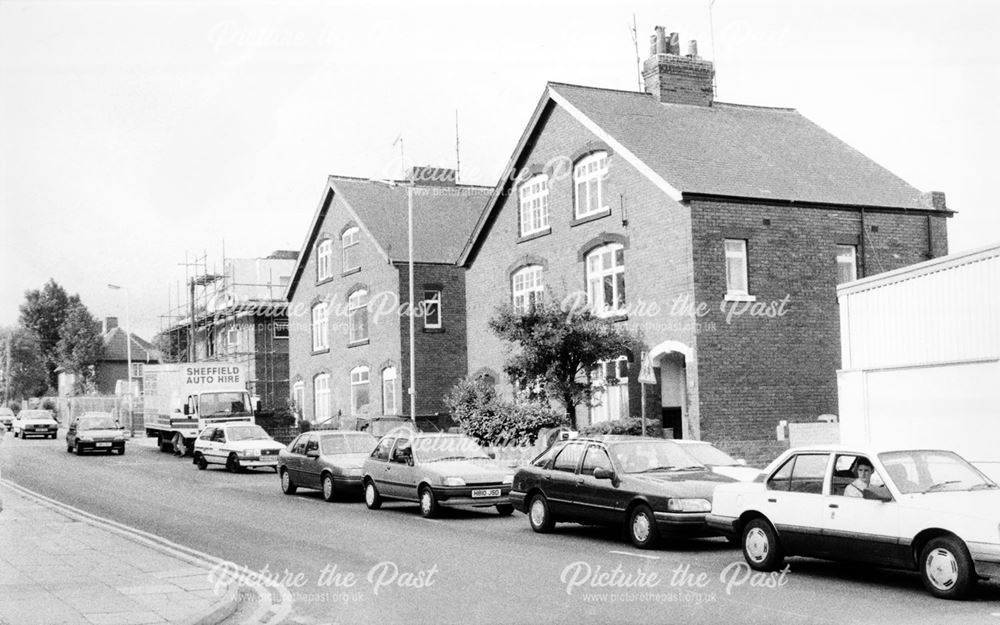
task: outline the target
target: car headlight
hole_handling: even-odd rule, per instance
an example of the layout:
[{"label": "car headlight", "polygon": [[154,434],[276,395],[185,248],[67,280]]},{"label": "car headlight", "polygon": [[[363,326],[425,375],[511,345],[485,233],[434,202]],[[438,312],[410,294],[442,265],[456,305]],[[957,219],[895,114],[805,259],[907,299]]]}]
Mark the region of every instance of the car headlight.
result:
[{"label": "car headlight", "polygon": [[358,477],[362,476],[363,472],[361,468],[354,468],[348,470],[347,473],[348,476]]},{"label": "car headlight", "polygon": [[672,512],[711,512],[711,502],[705,499],[695,498],[670,498],[667,503],[667,509]]},{"label": "car headlight", "polygon": [[464,479],[460,477],[446,477],[443,482],[445,486],[465,486],[466,483]]},{"label": "car headlight", "polygon": [[513,478],[514,478],[513,474],[508,475],[504,476],[502,483],[506,485],[509,485],[513,483]]},{"label": "car headlight", "polygon": [[85,442],[90,443],[95,441],[92,437],[80,437],[77,439],[81,442]]},{"label": "car headlight", "polygon": [[112,440],[115,442],[124,442],[124,437],[122,436],[117,436]]},{"label": "car headlight", "polygon": [[242,451],[242,455],[245,457],[257,456],[260,454],[259,450],[252,450],[248,449]]}]

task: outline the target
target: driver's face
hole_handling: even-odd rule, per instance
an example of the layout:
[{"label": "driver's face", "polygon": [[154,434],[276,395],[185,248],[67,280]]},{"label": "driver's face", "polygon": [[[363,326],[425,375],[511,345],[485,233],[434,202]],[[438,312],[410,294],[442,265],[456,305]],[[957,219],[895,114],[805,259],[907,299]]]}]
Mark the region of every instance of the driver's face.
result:
[{"label": "driver's face", "polygon": [[866,482],[870,481],[873,472],[872,468],[865,465],[862,465],[857,468],[858,478]]}]

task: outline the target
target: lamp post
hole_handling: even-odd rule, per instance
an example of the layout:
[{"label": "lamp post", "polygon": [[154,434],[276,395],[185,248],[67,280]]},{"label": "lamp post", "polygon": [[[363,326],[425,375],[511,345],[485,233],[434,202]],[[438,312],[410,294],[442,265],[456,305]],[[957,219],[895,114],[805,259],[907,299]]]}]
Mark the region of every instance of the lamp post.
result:
[{"label": "lamp post", "polygon": [[126,347],[128,378],[128,393],[130,405],[133,397],[132,376],[131,339],[130,331],[129,302],[128,291],[126,288],[112,284],[107,284],[108,288],[115,290],[121,290],[125,292],[126,312],[125,324],[126,340]]}]

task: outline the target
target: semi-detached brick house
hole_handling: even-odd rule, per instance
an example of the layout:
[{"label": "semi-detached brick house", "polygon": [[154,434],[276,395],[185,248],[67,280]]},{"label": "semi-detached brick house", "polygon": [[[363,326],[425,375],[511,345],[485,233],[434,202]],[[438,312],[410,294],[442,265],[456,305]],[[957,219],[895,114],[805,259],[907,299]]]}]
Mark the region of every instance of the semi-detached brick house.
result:
[{"label": "semi-detached brick house", "polygon": [[[409,415],[409,364],[408,197],[408,182],[389,182],[330,175],[305,240],[286,294],[289,304],[290,364],[293,398],[305,420],[343,422],[385,415]],[[490,194],[492,188],[456,184],[455,170],[423,167],[412,169],[415,308],[418,312],[415,331],[416,415],[444,412],[443,396],[467,372],[465,270],[455,264]]]},{"label": "semi-detached brick house", "polygon": [[[549,82],[459,262],[467,269],[469,371],[502,380],[503,346],[487,329],[487,319],[499,302],[525,303],[545,293],[558,298],[581,293],[594,308],[635,330],[653,363],[657,384],[648,386],[647,412],[681,437],[708,439],[757,461],[763,459],[780,421],[810,421],[837,410],[836,371],[840,363],[837,282],[886,271],[947,253],[946,219],[950,216],[941,193],[924,194],[791,109],[729,104],[713,101],[713,64],[694,55],[682,56],[660,28],[644,68],[646,94]],[[602,366],[599,377],[610,376],[600,405],[577,412],[580,424],[640,414],[639,352]]]}]

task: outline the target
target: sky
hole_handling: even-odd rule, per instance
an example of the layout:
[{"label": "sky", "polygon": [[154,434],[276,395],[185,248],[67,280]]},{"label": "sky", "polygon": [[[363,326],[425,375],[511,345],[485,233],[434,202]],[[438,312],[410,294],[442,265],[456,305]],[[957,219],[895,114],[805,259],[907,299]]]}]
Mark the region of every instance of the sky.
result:
[{"label": "sky", "polygon": [[126,300],[133,332],[152,339],[185,277],[185,262],[204,255],[209,269],[221,267],[222,257],[259,257],[279,249],[299,250],[329,173],[376,178],[401,177],[400,134],[405,164],[455,165],[457,111],[462,183],[495,184],[548,81],[635,90],[638,82],[632,28],[634,18],[643,60],[655,25],[699,42],[699,53],[715,63],[720,101],[794,108],[922,191],[945,190],[950,208],[959,212],[948,224],[951,252],[1000,243],[1000,219],[992,178],[1000,169],[1000,45],[1000,4],[986,0],[812,1],[663,0],[652,2],[432,2],[180,1],[0,0],[0,326],[15,324],[25,291],[40,288],[51,278],[82,299],[96,317],[125,317]]}]

